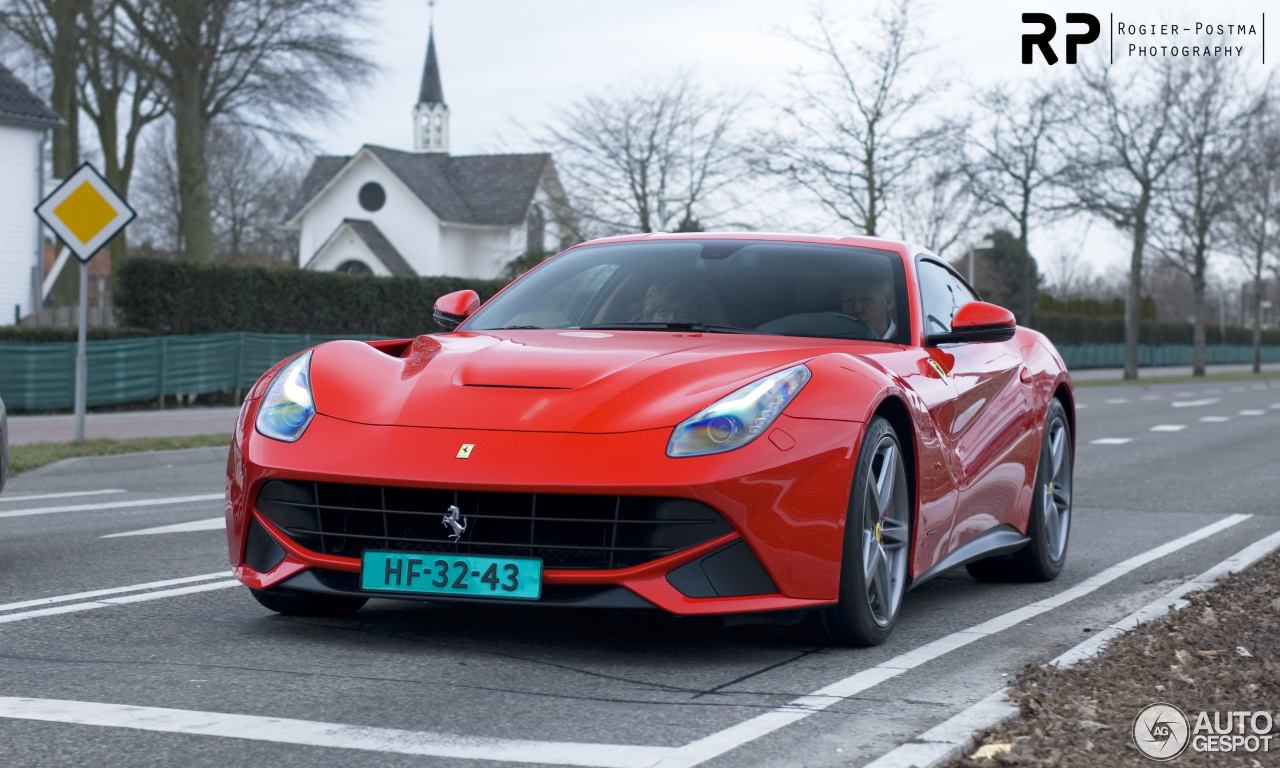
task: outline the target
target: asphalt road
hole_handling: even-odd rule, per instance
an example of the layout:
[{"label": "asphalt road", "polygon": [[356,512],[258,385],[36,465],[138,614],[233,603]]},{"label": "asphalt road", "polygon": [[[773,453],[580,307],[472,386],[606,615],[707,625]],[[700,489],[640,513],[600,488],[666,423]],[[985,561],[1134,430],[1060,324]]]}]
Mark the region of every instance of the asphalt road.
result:
[{"label": "asphalt road", "polygon": [[[240,586],[226,583],[225,537],[218,524],[225,451],[213,449],[68,462],[18,477],[0,495],[0,765],[15,766],[439,765],[444,766],[550,763],[590,765],[859,766],[999,689],[1026,663],[1042,662],[1280,527],[1275,466],[1280,428],[1279,381],[1269,384],[1203,383],[1081,389],[1074,522],[1066,570],[1050,584],[998,585],[976,583],[962,569],[911,592],[891,642],[874,649],[831,649],[798,644],[784,628],[724,625],[720,620],[528,609],[438,608],[379,599],[345,619],[284,618],[267,612]],[[114,534],[185,524],[186,530],[126,536]]]}]

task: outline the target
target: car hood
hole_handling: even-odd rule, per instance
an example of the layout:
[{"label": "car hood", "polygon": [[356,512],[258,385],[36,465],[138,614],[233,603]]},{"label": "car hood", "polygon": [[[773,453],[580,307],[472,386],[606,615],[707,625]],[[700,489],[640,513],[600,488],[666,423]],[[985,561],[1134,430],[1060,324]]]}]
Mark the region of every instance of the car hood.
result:
[{"label": "car hood", "polygon": [[856,343],[772,336],[624,331],[604,332],[529,330],[495,333],[461,333],[417,337],[402,357],[393,357],[363,342],[334,341],[315,348],[311,364],[311,377],[317,412],[345,420],[370,424],[470,429],[593,433],[623,432],[674,426],[721,397],[763,375],[829,351],[856,352]]}]

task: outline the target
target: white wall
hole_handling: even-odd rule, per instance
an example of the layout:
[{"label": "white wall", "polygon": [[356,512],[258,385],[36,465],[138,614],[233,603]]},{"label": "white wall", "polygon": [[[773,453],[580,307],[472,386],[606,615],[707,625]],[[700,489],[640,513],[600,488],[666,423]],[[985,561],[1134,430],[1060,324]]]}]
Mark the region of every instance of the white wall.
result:
[{"label": "white wall", "polygon": [[38,164],[42,131],[4,125],[0,125],[0,325],[13,325],[14,306],[20,303],[23,316],[32,312],[31,301],[32,270],[37,257],[38,220],[33,209],[38,205],[39,181],[40,174]]},{"label": "white wall", "polygon": [[[324,195],[307,210],[301,224],[299,258],[304,266],[346,218],[371,220],[419,275],[461,274],[442,270],[440,266],[443,260],[439,220],[412,191],[368,153],[363,153],[347,166]],[[371,180],[381,184],[387,194],[384,207],[375,212],[366,211],[358,202],[358,192],[363,185]]]}]

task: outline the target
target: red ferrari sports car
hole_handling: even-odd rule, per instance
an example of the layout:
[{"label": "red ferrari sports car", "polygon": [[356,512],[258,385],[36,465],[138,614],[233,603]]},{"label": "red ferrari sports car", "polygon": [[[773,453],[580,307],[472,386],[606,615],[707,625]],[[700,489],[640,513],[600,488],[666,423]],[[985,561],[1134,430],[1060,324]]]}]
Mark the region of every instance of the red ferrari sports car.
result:
[{"label": "red ferrari sports car", "polygon": [[830,643],[876,644],[889,637],[908,589],[961,564],[979,579],[1049,580],[1063,568],[1070,526],[1074,413],[1071,380],[1053,344],[1002,308],[981,302],[967,282],[934,254],[907,243],[861,237],[697,233],[629,236],[576,245],[530,271],[482,306],[471,290],[443,296],[435,306],[436,318],[455,331],[396,341],[322,343],[265,373],[244,401],[230,453],[226,497],[228,545],[234,572],[264,606],[283,613],[337,614],[357,611],[370,597],[661,610],[683,615],[792,612]]}]

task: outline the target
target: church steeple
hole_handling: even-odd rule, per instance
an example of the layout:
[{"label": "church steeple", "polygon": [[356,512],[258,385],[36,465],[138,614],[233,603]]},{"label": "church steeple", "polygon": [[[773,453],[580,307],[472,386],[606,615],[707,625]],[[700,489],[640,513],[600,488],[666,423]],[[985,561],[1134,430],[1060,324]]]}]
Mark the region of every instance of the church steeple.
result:
[{"label": "church steeple", "polygon": [[444,102],[438,61],[434,41],[433,23],[430,28],[426,58],[420,88],[418,102],[414,109],[414,148],[416,152],[427,152],[448,153],[449,127],[449,111]]}]

